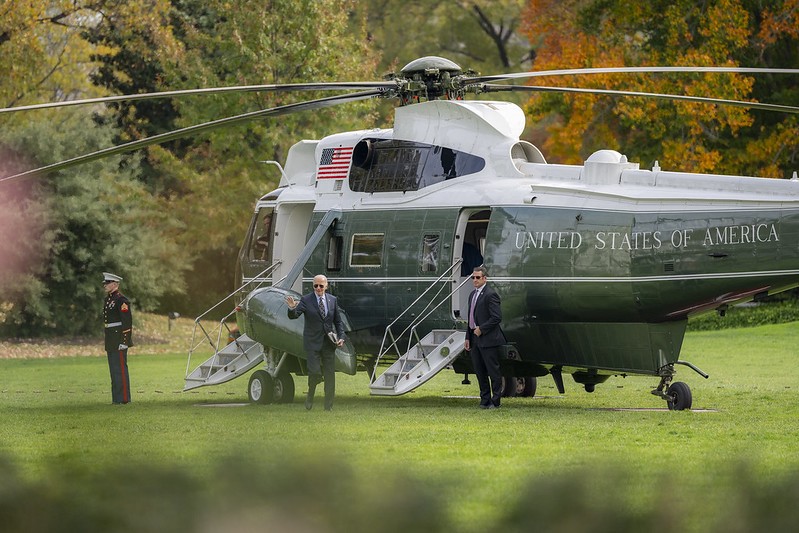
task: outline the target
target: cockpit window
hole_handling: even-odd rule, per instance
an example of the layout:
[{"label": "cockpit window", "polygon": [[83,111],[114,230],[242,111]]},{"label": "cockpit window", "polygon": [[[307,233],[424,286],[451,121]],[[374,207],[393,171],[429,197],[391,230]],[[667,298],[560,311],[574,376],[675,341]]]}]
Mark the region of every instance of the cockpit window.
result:
[{"label": "cockpit window", "polygon": [[367,139],[358,143],[353,153],[353,161],[350,173],[350,186],[353,191],[362,192],[414,191],[443,181],[478,172],[486,166],[483,158],[442,146],[436,146],[408,141]]},{"label": "cockpit window", "polygon": [[257,213],[252,235],[250,237],[250,248],[249,259],[257,261],[271,261],[272,257],[272,251],[273,233],[272,228],[273,214],[273,207],[263,207]]}]

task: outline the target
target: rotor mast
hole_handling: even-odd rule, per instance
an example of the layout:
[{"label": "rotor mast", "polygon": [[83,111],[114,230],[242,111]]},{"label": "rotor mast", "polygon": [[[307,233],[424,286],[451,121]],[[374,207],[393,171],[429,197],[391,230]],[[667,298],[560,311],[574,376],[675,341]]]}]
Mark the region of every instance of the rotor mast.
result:
[{"label": "rotor mast", "polygon": [[465,74],[459,65],[445,58],[434,56],[427,56],[414,60],[402,68],[399,75],[392,73],[385,78],[397,82],[396,94],[389,95],[398,97],[401,106],[413,104],[425,100],[431,101],[440,99],[459,100],[464,98],[465,90],[460,78]]}]

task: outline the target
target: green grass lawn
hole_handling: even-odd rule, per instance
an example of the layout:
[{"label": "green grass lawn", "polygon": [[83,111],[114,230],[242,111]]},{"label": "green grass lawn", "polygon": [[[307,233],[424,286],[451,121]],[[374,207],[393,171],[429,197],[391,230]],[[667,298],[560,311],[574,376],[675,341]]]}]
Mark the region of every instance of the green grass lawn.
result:
[{"label": "green grass lawn", "polygon": [[[788,520],[799,521],[794,505],[799,492],[799,373],[795,348],[799,340],[799,322],[751,328],[687,334],[682,355],[711,375],[707,381],[686,367],[679,367],[678,379],[692,386],[694,412],[670,412],[650,391],[658,382],[652,377],[612,378],[589,395],[566,375],[566,395],[559,395],[550,377],[539,378],[536,398],[508,398],[499,411],[477,410],[477,384],[461,385],[461,376],[445,371],[413,394],[396,398],[370,397],[365,374],[337,376],[337,400],[333,412],[305,411],[301,401],[306,379],[296,377],[297,403],[286,405],[246,405],[246,376],[221,386],[181,393],[186,363],[184,354],[140,355],[131,349],[132,405],[111,406],[109,375],[104,357],[0,360],[0,453],[8,462],[0,477],[0,519],[22,492],[46,490],[52,502],[95,516],[99,511],[75,502],[98,501],[120,489],[108,479],[129,476],[164,508],[160,521],[130,531],[167,530],[177,491],[184,511],[195,509],[192,520],[224,524],[226,515],[262,524],[299,517],[320,530],[372,531],[377,530],[529,531],[532,525],[559,531],[632,531],[657,525],[692,531],[746,530],[781,515],[772,507],[787,497]],[[265,510],[241,512],[241,502],[257,496],[260,503],[281,502]],[[132,523],[140,520],[139,502],[128,509]],[[210,512],[204,505],[222,505],[222,512]],[[85,481],[85,489],[75,490],[74,479]],[[194,530],[191,520],[179,522],[185,530]],[[310,498],[329,502],[309,506]]]}]

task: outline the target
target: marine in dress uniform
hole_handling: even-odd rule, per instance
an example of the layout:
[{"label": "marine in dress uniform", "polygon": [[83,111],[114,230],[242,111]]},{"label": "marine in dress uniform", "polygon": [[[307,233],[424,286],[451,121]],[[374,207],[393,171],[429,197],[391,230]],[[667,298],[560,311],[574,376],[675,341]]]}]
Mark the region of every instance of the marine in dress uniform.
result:
[{"label": "marine in dress uniform", "polygon": [[103,308],[103,316],[105,336],[105,349],[107,353],[112,389],[112,400],[114,404],[128,404],[131,400],[130,384],[127,361],[128,348],[133,346],[132,335],[132,313],[129,300],[119,291],[119,285],[123,278],[110,273],[104,272],[103,285],[107,294]]}]

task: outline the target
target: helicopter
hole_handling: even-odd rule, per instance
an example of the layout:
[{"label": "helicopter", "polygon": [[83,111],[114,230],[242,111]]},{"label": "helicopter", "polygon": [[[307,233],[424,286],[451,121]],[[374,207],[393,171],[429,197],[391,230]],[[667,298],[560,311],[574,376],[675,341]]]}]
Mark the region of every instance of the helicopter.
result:
[{"label": "helicopter", "polygon": [[[239,90],[355,90],[359,91],[231,117],[136,141],[1,179],[22,179],[121,152],[242,121],[316,109],[367,98],[398,99],[393,128],[343,132],[293,144],[284,163],[269,160],[282,174],[277,188],[258,199],[237,260],[237,289],[215,307],[232,302],[231,311],[210,334],[197,318],[187,365],[184,390],[219,384],[249,374],[248,398],[255,403],[292,403],[296,391],[292,375],[308,374],[302,347],[302,320],[288,320],[285,299],[309,291],[314,275],[324,274],[346,315],[347,343],[336,351],[336,370],[350,374],[366,368],[372,396],[399,396],[415,390],[446,368],[468,377],[474,370],[464,351],[467,299],[472,268],[483,265],[502,300],[506,344],[502,349],[503,395],[534,396],[538,378],[551,375],[560,394],[565,394],[564,373],[589,393],[613,376],[647,376],[659,381],[651,392],[675,411],[693,407],[690,385],[673,379],[681,365],[709,378],[699,367],[680,358],[688,318],[712,311],[724,313],[730,305],[759,299],[799,286],[799,179],[781,180],[665,171],[657,163],[648,171],[614,150],[597,150],[580,165],[550,164],[536,146],[520,138],[526,124],[523,110],[511,102],[465,98],[467,93],[556,90],[670,98],[798,113],[798,107],[697,97],[490,83],[548,75],[605,72],[777,72],[773,69],[693,67],[618,67],[479,76],[442,57],[430,56],[416,59],[385,81],[257,86]],[[28,106],[24,109],[88,102],[158,97],[192,90]],[[192,355],[211,340],[214,354],[192,368]],[[237,332],[226,325],[235,317]]]}]

